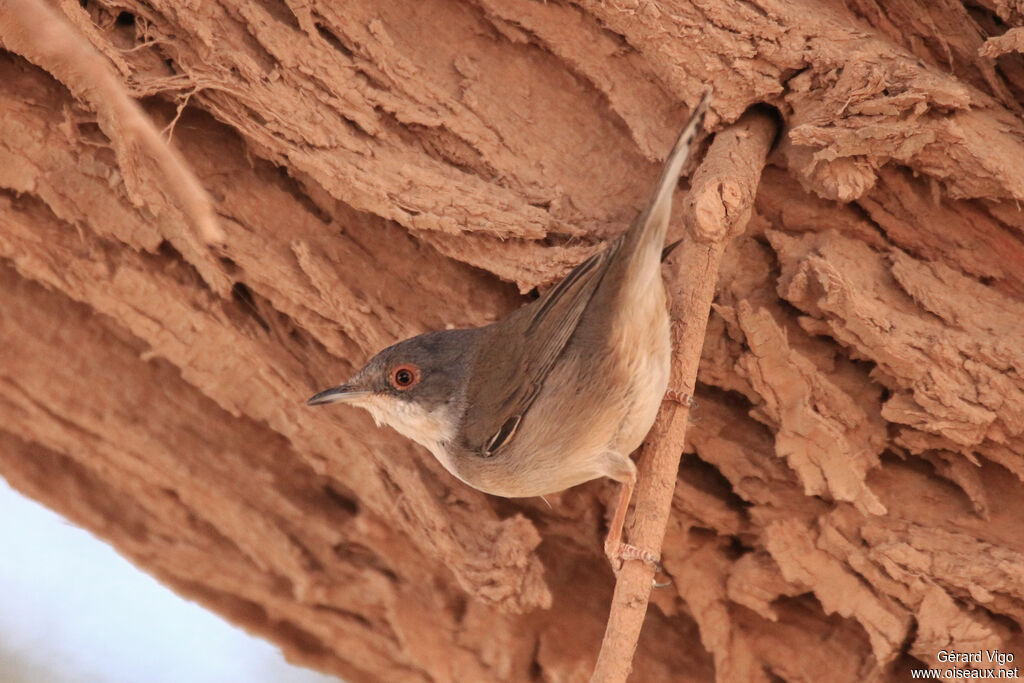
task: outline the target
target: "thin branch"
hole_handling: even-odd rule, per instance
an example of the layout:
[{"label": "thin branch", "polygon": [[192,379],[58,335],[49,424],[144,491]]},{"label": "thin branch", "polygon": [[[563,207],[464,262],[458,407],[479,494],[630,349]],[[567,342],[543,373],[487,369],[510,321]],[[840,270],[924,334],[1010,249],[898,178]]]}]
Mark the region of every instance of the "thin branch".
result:
[{"label": "thin branch", "polygon": [[[684,400],[665,400],[646,443],[646,454],[640,464],[634,520],[629,537],[631,544],[660,553],[668,520],[690,409],[688,399],[693,395],[710,307],[713,300],[721,258],[730,240],[745,229],[767,154],[778,129],[775,118],[767,113],[752,110],[717,135],[702,163],[696,172],[683,210],[689,235],[680,249],[677,268],[668,285],[674,349],[669,393]],[[627,562],[619,572],[601,651],[591,681],[598,683],[614,683],[626,681],[647,609],[655,570],[644,562]]]},{"label": "thin branch", "polygon": [[166,140],[169,145],[173,137],[173,133],[175,125],[179,121],[184,109],[193,95],[199,90],[199,86],[195,86],[191,91],[177,97],[176,113],[173,119],[161,130],[161,134]]},{"label": "thin branch", "polygon": [[179,153],[163,141],[152,122],[128,94],[103,56],[71,27],[64,17],[39,0],[0,0],[0,44],[46,70],[66,85],[76,98],[86,103],[96,112],[99,126],[111,141],[122,167],[126,186],[135,197],[144,199],[153,193],[133,177],[136,173],[144,177],[154,165],[162,173],[162,184],[176,200],[178,206],[193,223],[204,241],[211,244],[224,243],[225,236],[217,221],[210,198]]}]

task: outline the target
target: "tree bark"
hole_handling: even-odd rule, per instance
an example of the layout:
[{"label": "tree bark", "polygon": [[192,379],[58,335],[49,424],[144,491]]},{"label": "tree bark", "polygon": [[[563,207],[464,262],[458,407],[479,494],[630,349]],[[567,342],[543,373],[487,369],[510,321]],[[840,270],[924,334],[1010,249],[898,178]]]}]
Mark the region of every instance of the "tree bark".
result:
[{"label": "tree bark", "polygon": [[[57,65],[16,27],[25,0],[0,5],[0,325],[0,476],[99,536],[165,584],[281,646],[291,660],[357,681],[586,680],[596,660],[615,581],[600,546],[616,486],[600,480],[547,499],[506,501],[479,494],[450,477],[428,454],[354,409],[307,409],[304,398],[342,379],[383,346],[424,330],[484,324],[514,309],[628,226],[639,210],[680,125],[709,84],[716,92],[706,127],[718,131],[758,102],[777,107],[786,126],[761,180],[748,230],[725,251],[662,556],[672,587],[654,592],[633,664],[633,680],[858,680],[907,677],[910,667],[936,666],[939,650],[1024,652],[1024,119],[1024,4],[1013,0],[754,0],[748,3],[488,0],[399,3],[90,1],[59,0],[52,7],[111,78],[173,142],[176,157],[155,157],[121,102],[98,97],[83,69]],[[204,225],[205,190],[220,225]]]}]

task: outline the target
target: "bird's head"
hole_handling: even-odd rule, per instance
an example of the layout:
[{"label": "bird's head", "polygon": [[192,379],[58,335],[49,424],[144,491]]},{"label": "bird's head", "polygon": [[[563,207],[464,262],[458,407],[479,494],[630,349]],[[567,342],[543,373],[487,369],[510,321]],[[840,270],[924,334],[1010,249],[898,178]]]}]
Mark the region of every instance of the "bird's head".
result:
[{"label": "bird's head", "polygon": [[367,409],[378,424],[386,424],[435,453],[454,437],[458,420],[462,413],[465,389],[477,341],[478,329],[436,331],[411,338],[384,349],[375,356],[346,383],[318,393],[308,400],[309,406],[343,402]]}]

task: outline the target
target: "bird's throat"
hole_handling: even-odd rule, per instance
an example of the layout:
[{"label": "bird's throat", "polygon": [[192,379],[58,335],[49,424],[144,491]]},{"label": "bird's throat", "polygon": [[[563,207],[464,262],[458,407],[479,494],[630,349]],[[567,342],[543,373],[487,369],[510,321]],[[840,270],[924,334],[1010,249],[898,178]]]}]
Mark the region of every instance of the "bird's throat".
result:
[{"label": "bird's throat", "polygon": [[450,409],[445,405],[429,410],[413,402],[382,395],[372,395],[359,400],[355,404],[367,410],[378,425],[387,425],[404,436],[427,448],[447,469],[451,471],[447,450],[447,446],[454,436],[455,428]]}]

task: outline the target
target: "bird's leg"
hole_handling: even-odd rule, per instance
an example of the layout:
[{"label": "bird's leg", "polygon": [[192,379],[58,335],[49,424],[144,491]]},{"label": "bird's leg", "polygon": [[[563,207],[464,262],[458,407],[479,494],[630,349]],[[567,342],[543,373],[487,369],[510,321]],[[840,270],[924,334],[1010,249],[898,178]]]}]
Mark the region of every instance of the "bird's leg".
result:
[{"label": "bird's leg", "polygon": [[621,568],[622,562],[630,560],[640,560],[653,565],[659,571],[663,571],[658,558],[653,552],[622,542],[622,534],[625,518],[634,489],[636,476],[634,471],[631,477],[621,481],[621,487],[620,494],[605,543],[605,552],[615,570]]}]

